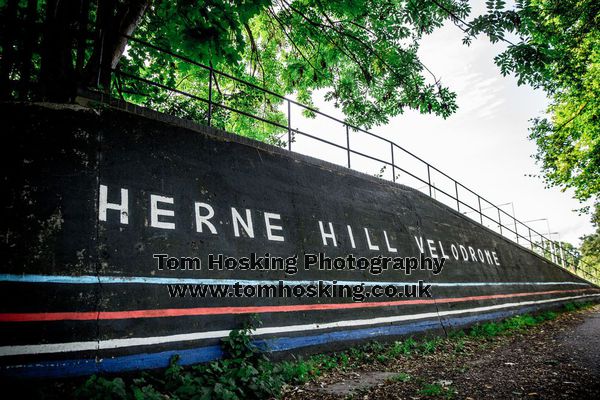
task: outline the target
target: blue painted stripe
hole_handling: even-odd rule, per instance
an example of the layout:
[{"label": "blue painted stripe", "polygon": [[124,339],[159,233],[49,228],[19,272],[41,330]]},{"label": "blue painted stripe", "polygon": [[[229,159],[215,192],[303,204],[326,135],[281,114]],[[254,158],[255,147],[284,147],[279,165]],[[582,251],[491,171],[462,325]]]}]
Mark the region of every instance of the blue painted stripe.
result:
[{"label": "blue painted stripe", "polygon": [[[214,360],[220,358],[223,354],[219,346],[214,345],[190,349],[174,350],[152,353],[145,353],[101,359],[97,362],[93,359],[81,359],[54,361],[44,361],[27,364],[0,366],[0,375],[7,377],[34,378],[50,378],[82,376],[98,373],[112,373],[144,369],[163,368],[167,367],[171,358],[176,355],[180,356],[180,365],[190,365]],[[432,319],[401,325],[392,325],[361,329],[337,331],[305,336],[263,339],[255,341],[258,346],[269,351],[286,351],[309,346],[323,345],[327,343],[356,340],[373,339],[383,336],[392,336],[412,334],[441,327],[439,319]],[[517,314],[533,311],[540,307],[530,306],[517,309],[460,317],[442,318],[444,326],[458,327],[488,320],[504,318]]]},{"label": "blue painted stripe", "polygon": [[[280,280],[253,280],[231,279],[185,278],[147,277],[101,276],[86,275],[78,276],[48,275],[40,275],[26,274],[22,275],[12,274],[0,274],[0,282],[31,283],[83,284],[156,284],[160,285],[171,284],[213,284],[232,285],[236,283],[244,285],[269,284],[277,284]],[[441,287],[488,286],[547,285],[571,285],[590,286],[590,284],[585,282],[566,282],[561,282],[436,282],[429,283],[433,286]],[[380,285],[396,285],[413,284],[416,282],[364,281],[348,281],[336,280],[336,283],[342,285],[346,284],[351,285],[363,283],[365,286]],[[293,285],[302,285],[318,283],[318,281],[312,280],[288,280],[282,279],[286,284]],[[331,280],[322,281],[328,283],[334,282]]]}]

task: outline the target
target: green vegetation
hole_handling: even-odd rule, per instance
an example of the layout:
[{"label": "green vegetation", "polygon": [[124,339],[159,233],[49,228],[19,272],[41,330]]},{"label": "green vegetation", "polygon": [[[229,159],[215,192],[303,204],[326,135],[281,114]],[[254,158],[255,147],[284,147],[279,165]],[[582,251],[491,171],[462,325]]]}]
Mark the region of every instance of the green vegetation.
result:
[{"label": "green vegetation", "polygon": [[424,341],[421,345],[420,348],[420,352],[423,354],[427,354],[434,353],[440,344],[441,340],[441,339],[436,337],[432,339]]},{"label": "green vegetation", "polygon": [[409,374],[402,372],[389,378],[390,381],[397,382],[407,382],[411,380],[411,376]]},{"label": "green vegetation", "polygon": [[456,395],[456,391],[451,387],[445,387],[439,384],[435,383],[433,384],[426,384],[420,391],[419,389],[419,394],[426,396],[431,396],[440,397],[448,399],[453,399]]},{"label": "green vegetation", "polygon": [[251,341],[252,324],[241,329],[232,331],[221,343],[226,357],[220,360],[187,368],[177,365],[178,357],[173,358],[170,365],[159,378],[143,372],[141,377],[132,380],[127,386],[121,378],[108,379],[93,376],[75,392],[77,397],[87,399],[163,399],[165,394],[172,399],[224,399],[269,398],[279,394],[284,383],[284,377],[299,379],[305,373],[299,365],[293,370],[289,364],[273,364]]},{"label": "green vegetation", "polygon": [[[3,60],[14,77],[39,72],[39,93],[46,99],[63,101],[72,97],[76,87],[99,87],[106,90],[111,81],[109,70],[115,68],[207,99],[208,71],[186,62],[135,44],[119,34],[123,32],[222,71],[286,95],[295,94],[298,100],[310,105],[314,90],[325,89],[325,98],[343,111],[350,122],[367,127],[385,123],[389,118],[411,109],[445,118],[456,110],[455,94],[419,60],[417,53],[421,39],[452,18],[434,2],[399,2],[360,0],[330,2],[319,0],[249,0],[241,2],[222,0],[169,1],[165,0],[110,0],[91,4],[84,15],[78,15],[67,2],[39,1],[35,18],[51,35],[45,35],[43,49],[34,59],[33,65],[21,65],[19,53],[27,50],[27,39],[21,39],[8,32],[0,44],[12,50]],[[207,107],[201,102],[151,87],[141,82],[122,77],[112,81],[114,93],[128,100],[199,121],[206,121]],[[282,122],[284,117],[279,108],[281,100],[257,91],[250,90],[223,76],[215,76],[213,96],[217,101],[261,116],[271,121]],[[262,140],[273,139],[277,129],[223,109],[215,109],[214,121],[217,126]],[[32,14],[17,2],[7,1],[0,4],[0,16],[8,29],[23,26]],[[466,17],[470,9],[467,2],[460,0],[444,0],[444,5],[461,17]],[[74,43],[81,43],[81,37],[86,37],[89,47],[84,53],[73,51]],[[0,97],[7,97],[7,86],[0,87]]]},{"label": "green vegetation", "polygon": [[411,336],[403,341],[398,341],[394,342],[389,352],[391,357],[395,357],[399,355],[409,355],[417,350],[418,344]]},{"label": "green vegetation", "polygon": [[[487,35],[492,42],[504,41],[509,43],[507,49],[494,58],[503,75],[514,74],[520,84],[527,84],[545,91],[551,101],[545,116],[533,118],[529,138],[537,144],[537,151],[534,156],[541,168],[547,186],[558,186],[564,190],[573,189],[576,198],[583,202],[589,200],[594,203],[595,211],[592,216],[592,223],[598,228],[600,201],[600,100],[597,94],[600,89],[600,3],[592,0],[518,0],[509,6],[502,0],[487,1],[487,13],[463,25],[467,35],[464,42],[468,44],[477,35]],[[600,235],[597,228],[596,233],[582,237],[583,242],[579,250],[582,256],[578,268],[584,270],[599,280],[600,256]],[[585,206],[581,210],[588,213],[591,207]],[[566,251],[571,245],[563,244]]]},{"label": "green vegetation", "polygon": [[[457,110],[456,96],[417,56],[421,39],[446,23],[453,22],[466,32],[464,43],[470,44],[475,37],[485,35],[493,42],[504,41],[509,46],[494,59],[503,75],[514,74],[520,83],[544,90],[551,100],[545,116],[533,119],[530,137],[538,146],[536,157],[548,185],[574,189],[578,200],[597,199],[600,189],[600,97],[600,4],[594,0],[548,0],[486,1],[487,12],[468,21],[472,11],[467,0],[404,1],[358,0],[329,2],[320,0],[248,0],[241,2],[222,0],[116,0],[93,2],[84,0],[78,12],[67,2],[43,1],[4,1],[0,3],[1,49],[0,99],[29,99],[12,80],[24,80],[22,87],[35,82],[35,99],[66,101],[73,98],[78,87],[108,90],[111,83],[114,96],[203,123],[208,120],[208,108],[204,103],[121,75],[111,81],[111,68],[207,99],[209,71],[126,39],[122,33],[138,37],[159,47],[285,95],[294,95],[301,102],[312,106],[313,92],[323,90],[325,99],[340,108],[349,122],[365,127],[384,124],[409,109],[446,118]],[[286,126],[281,99],[243,86],[226,76],[212,76],[214,101]],[[260,140],[280,144],[281,128],[217,107],[210,116],[215,126]],[[36,24],[44,29],[29,29]]]},{"label": "green vegetation", "polygon": [[574,189],[576,198],[582,201],[589,199],[597,201],[600,189],[600,127],[598,120],[600,113],[600,100],[597,95],[600,89],[600,4],[593,0],[518,0],[510,7],[502,0],[487,1],[487,14],[474,19],[467,28],[467,43],[475,36],[482,34],[488,36],[493,43],[502,40],[509,43],[507,49],[496,57],[495,61],[503,75],[514,74],[518,79],[519,84],[528,84],[535,88],[542,88],[551,100],[544,118],[533,118],[530,138],[539,146],[535,157],[541,167],[548,185]]},{"label": "green vegetation", "polygon": [[[533,316],[528,314],[516,316],[500,322],[491,322],[475,326],[471,328],[469,335],[474,337],[487,338],[497,336],[506,332],[523,330],[523,329],[534,326],[542,322],[555,319],[558,316],[556,312],[549,311]],[[576,309],[577,305],[573,305],[573,308]]]},{"label": "green vegetation", "polygon": [[597,203],[592,218],[592,223],[596,229],[594,233],[584,236],[580,249],[582,262],[577,267],[584,270],[596,278],[596,282],[600,282],[600,203]]},{"label": "green vegetation", "polygon": [[[318,354],[305,359],[277,362],[270,361],[264,352],[253,344],[251,334],[256,321],[239,330],[235,330],[222,342],[225,358],[210,363],[187,367],[179,366],[177,357],[173,359],[170,366],[161,374],[144,372],[133,378],[124,379],[119,377],[111,379],[93,376],[75,390],[76,397],[90,399],[162,399],[166,396],[171,399],[230,399],[279,397],[285,384],[297,385],[305,383],[331,371],[352,370],[364,364],[381,363],[384,367],[387,362],[399,357],[411,357],[431,355],[441,348],[451,348],[455,352],[462,352],[469,341],[489,340],[494,337],[520,331],[557,317],[559,312],[547,311],[536,315],[526,314],[512,317],[500,322],[490,322],[473,326],[467,331],[459,330],[450,332],[448,338],[430,337],[418,341],[411,337],[388,344],[375,341],[340,352],[327,354]],[[435,383],[424,385],[419,394],[452,398],[457,394],[453,388]],[[413,379],[409,374],[401,372],[387,380],[391,382],[407,382]],[[570,303],[564,306],[564,311],[574,311],[591,306],[591,303]]]}]

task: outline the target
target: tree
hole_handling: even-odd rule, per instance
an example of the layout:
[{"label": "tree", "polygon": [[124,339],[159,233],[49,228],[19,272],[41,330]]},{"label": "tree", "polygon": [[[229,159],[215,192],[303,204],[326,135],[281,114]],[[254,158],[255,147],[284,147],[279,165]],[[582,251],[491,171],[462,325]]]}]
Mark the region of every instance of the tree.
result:
[{"label": "tree", "polygon": [[[44,99],[63,101],[74,96],[76,87],[108,87],[111,69],[116,68],[203,95],[204,71],[149,49],[132,45],[122,33],[146,40],[156,45],[285,94],[295,93],[300,101],[311,104],[313,90],[327,88],[326,98],[342,109],[350,122],[367,127],[385,122],[409,108],[446,118],[456,110],[455,94],[441,84],[440,79],[418,60],[417,53],[420,39],[444,23],[449,15],[432,1],[392,1],[350,0],[330,2],[319,0],[249,0],[242,2],[226,0],[106,0],[100,1],[80,0],[76,3],[56,0],[38,2],[37,18],[44,28],[39,77],[39,91]],[[261,109],[270,118],[279,119],[276,99],[253,93],[241,93],[238,86],[231,82],[217,82],[218,100],[234,102],[251,110]],[[197,112],[178,96],[156,92],[138,83],[120,92],[123,97],[162,105],[182,114]],[[18,21],[26,16],[16,0],[7,0],[2,5],[3,28],[18,28]],[[468,14],[469,8],[465,0],[444,0],[444,5],[462,18]],[[18,76],[18,63],[9,57],[2,59],[8,76]],[[3,42],[3,49],[19,49],[24,46],[10,34]],[[91,46],[73,56],[73,46],[83,42]]]},{"label": "tree", "polygon": [[514,74],[520,83],[545,90],[551,100],[545,116],[533,119],[529,138],[536,142],[538,149],[534,156],[543,171],[547,185],[574,189],[576,198],[582,201],[598,198],[600,191],[600,76],[600,2],[592,0],[520,0],[515,2],[514,8],[508,8],[503,0],[487,0],[487,13],[474,19],[469,23],[455,19],[467,33],[465,40],[467,44],[477,35],[487,35],[492,42],[503,40],[509,44],[507,49],[496,57],[495,61],[503,75]]},{"label": "tree", "polygon": [[[450,19],[467,31],[466,44],[478,35],[487,35],[492,42],[509,41],[508,49],[495,58],[503,74],[515,73],[520,83],[544,89],[553,100],[546,117],[535,118],[529,137],[538,144],[537,158],[548,185],[574,189],[579,200],[597,197],[600,190],[599,107],[599,2],[591,0],[518,0],[511,9],[502,0],[489,0],[487,14],[465,22],[471,10],[465,0],[390,1],[378,0],[346,0],[342,1],[304,0],[86,0],[3,0],[0,4],[2,58],[0,62],[0,97],[6,99],[27,91],[11,84],[13,80],[29,81],[29,76],[37,74],[35,98],[54,101],[69,101],[80,87],[109,88],[112,68],[205,98],[208,73],[203,69],[147,47],[135,45],[122,34],[130,35],[286,95],[294,93],[301,102],[311,105],[313,90],[326,89],[326,99],[340,107],[349,122],[366,127],[382,124],[409,108],[446,118],[456,110],[455,94],[416,57],[420,39]],[[208,108],[194,100],[122,76],[112,82],[113,95],[200,122],[208,121]],[[232,80],[216,77],[216,100],[256,114],[274,123],[285,124],[278,98],[244,88]],[[217,126],[263,140],[272,140],[281,130],[217,107],[211,117]],[[38,31],[43,32],[42,39],[31,36]],[[39,58],[32,56],[38,47]]]},{"label": "tree", "polygon": [[596,230],[594,233],[582,237],[582,243],[580,249],[582,260],[580,267],[596,277],[596,281],[600,281],[600,203],[596,203],[594,213],[592,217],[592,222]]}]

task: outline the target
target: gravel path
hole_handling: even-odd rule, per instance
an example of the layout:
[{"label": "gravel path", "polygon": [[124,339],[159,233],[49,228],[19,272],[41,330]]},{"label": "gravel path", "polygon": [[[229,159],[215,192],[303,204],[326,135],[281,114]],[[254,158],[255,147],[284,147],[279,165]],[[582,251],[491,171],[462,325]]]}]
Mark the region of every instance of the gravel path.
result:
[{"label": "gravel path", "polygon": [[588,313],[582,323],[574,327],[573,331],[566,331],[564,335],[560,338],[562,344],[567,352],[571,355],[573,362],[578,364],[587,369],[600,379],[600,310],[596,308],[595,312]]}]

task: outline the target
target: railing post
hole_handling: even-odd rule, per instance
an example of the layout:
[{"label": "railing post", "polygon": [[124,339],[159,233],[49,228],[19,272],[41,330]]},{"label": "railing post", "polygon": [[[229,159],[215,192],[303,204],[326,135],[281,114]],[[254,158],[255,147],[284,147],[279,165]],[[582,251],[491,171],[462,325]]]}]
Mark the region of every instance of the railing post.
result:
[{"label": "railing post", "polygon": [[559,242],[560,253],[561,259],[561,265],[564,267],[562,268],[566,268],[565,264],[564,253],[563,249],[562,242]]},{"label": "railing post", "polygon": [[350,159],[351,155],[350,150],[350,142],[349,131],[349,127],[346,123],[345,125],[346,130],[347,146],[347,158],[348,168],[351,168],[351,164]]},{"label": "railing post", "polygon": [[483,217],[481,203],[481,198],[478,194],[478,205],[479,209],[480,221],[481,225],[483,225]]},{"label": "railing post", "polygon": [[538,235],[540,236],[541,251],[541,255],[545,258],[547,259],[545,252],[545,250],[544,237],[542,235]]},{"label": "railing post", "polygon": [[429,196],[432,197],[432,190],[431,181],[430,166],[429,164],[425,164],[427,165],[428,183],[429,192]]},{"label": "railing post", "polygon": [[288,131],[288,150],[291,151],[292,136],[291,131],[291,104],[289,99],[288,98],[287,103]]},{"label": "railing post", "polygon": [[212,64],[209,69],[209,80],[208,105],[208,126],[211,127],[212,125],[212,99],[213,71]]},{"label": "railing post", "polygon": [[529,240],[532,252],[534,250],[533,241],[532,242],[531,228],[527,227],[528,228]]},{"label": "railing post", "polygon": [[458,184],[456,180],[454,181],[455,185],[456,202],[457,204],[457,211],[460,212],[460,204],[458,192]]},{"label": "railing post", "polygon": [[391,157],[392,171],[392,175],[393,181],[395,184],[396,180],[395,173],[394,152],[394,146],[393,142],[390,142],[391,152]]},{"label": "railing post", "polygon": [[[103,52],[105,36],[104,31],[101,27],[99,30],[99,44],[100,52],[98,60],[98,69],[95,79],[96,77],[95,87],[100,89],[100,85],[102,81],[102,74],[104,66],[103,60],[104,56]],[[111,73],[112,75],[112,70]]]},{"label": "railing post", "polygon": [[499,220],[498,221],[500,232],[501,235],[503,235],[502,230],[501,215],[500,208],[498,207],[496,207],[498,212],[498,216]]},{"label": "railing post", "polygon": [[517,226],[517,221],[515,217],[514,208],[513,209],[513,220],[515,231],[516,239],[518,245],[519,243],[519,236]]}]

